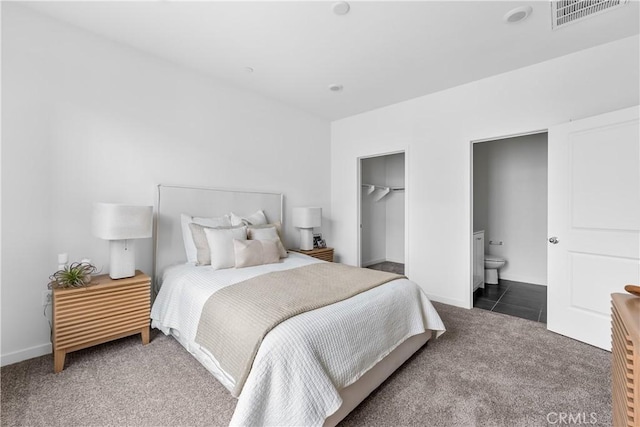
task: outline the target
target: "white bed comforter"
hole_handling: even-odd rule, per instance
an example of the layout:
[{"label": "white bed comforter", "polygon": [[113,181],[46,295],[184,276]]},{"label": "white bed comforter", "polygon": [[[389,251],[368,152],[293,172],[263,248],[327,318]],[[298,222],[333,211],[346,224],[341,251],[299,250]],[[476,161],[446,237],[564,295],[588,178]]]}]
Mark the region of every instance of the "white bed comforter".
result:
[{"label": "white bed comforter", "polygon": [[[322,425],[325,419],[339,408],[343,402],[338,391],[354,382],[405,340],[428,329],[437,331],[438,337],[446,328],[430,302],[416,284],[406,279],[400,279],[388,283],[341,302],[302,314],[285,321],[269,332],[262,343],[239,399],[230,425]],[[151,314],[152,326],[174,336],[229,390],[233,385],[233,379],[223,371],[209,353],[194,342],[203,305],[211,294],[226,286],[272,271],[289,269],[321,261],[299,254],[293,253],[281,263],[238,269],[214,270],[208,267],[196,267],[188,264],[170,268],[164,275],[162,287],[154,303]]]}]

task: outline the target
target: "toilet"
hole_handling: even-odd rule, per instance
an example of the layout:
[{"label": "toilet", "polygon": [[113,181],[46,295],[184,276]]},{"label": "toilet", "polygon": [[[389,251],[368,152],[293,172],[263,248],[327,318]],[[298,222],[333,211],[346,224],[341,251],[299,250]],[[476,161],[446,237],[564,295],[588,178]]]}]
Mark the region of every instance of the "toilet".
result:
[{"label": "toilet", "polygon": [[498,284],[498,270],[504,266],[507,261],[503,258],[495,255],[485,254],[485,258],[484,262],[485,266],[485,284]]}]

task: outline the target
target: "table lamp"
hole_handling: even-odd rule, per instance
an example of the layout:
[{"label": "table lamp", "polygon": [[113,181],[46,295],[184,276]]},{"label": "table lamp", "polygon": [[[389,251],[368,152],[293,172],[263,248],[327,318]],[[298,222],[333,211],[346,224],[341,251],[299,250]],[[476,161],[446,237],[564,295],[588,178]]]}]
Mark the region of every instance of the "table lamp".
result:
[{"label": "table lamp", "polygon": [[319,207],[301,207],[299,208],[293,208],[293,226],[300,229],[301,236],[300,239],[300,250],[309,250],[313,249],[313,228],[321,226],[322,209]]},{"label": "table lamp", "polygon": [[95,203],[93,208],[92,225],[93,236],[110,241],[110,263],[109,276],[113,279],[127,278],[135,276],[135,252],[134,239],[147,238],[152,237],[152,225],[153,221],[152,206],[137,206],[107,203]]}]

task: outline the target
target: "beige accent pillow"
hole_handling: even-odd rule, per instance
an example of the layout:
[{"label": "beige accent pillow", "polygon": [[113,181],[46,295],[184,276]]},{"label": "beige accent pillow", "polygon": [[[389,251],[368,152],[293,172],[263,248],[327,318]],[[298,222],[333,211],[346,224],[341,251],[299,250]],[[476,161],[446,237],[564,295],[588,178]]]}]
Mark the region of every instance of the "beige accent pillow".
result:
[{"label": "beige accent pillow", "polygon": [[205,228],[204,230],[210,250],[211,258],[211,265],[213,269],[233,268],[235,264],[235,255],[233,243],[234,239],[239,240],[246,240],[246,226],[233,228]]},{"label": "beige accent pillow", "polygon": [[288,256],[288,254],[281,240],[279,229],[280,227],[280,223],[276,223],[274,224],[270,224],[258,226],[249,226],[247,229],[247,236],[249,240],[263,240],[272,241],[276,242],[279,252],[281,258],[284,258]]},{"label": "beige accent pillow", "polygon": [[267,224],[268,222],[264,213],[263,210],[259,210],[254,213],[246,216],[242,216],[238,215],[233,212],[229,213],[230,221],[232,226],[249,225],[260,225]]},{"label": "beige accent pillow", "polygon": [[281,241],[283,240],[282,235],[282,225],[280,221],[275,222],[271,223],[256,225],[251,225],[247,226],[248,234],[250,229],[259,229],[266,228],[275,227],[278,235]]},{"label": "beige accent pillow", "polygon": [[278,248],[275,241],[265,240],[237,240],[235,238],[233,242],[235,255],[235,267],[240,268],[279,262],[280,257]]}]

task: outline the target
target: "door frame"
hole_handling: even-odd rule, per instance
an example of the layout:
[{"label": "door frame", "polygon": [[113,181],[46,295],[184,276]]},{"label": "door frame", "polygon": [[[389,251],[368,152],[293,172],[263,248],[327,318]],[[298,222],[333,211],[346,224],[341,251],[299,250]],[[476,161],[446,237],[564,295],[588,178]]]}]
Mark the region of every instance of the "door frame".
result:
[{"label": "door frame", "polygon": [[362,245],[362,208],[361,204],[362,196],[362,161],[368,159],[387,156],[397,154],[404,154],[404,186],[405,190],[404,215],[404,275],[409,277],[409,211],[409,187],[408,183],[409,173],[409,148],[404,148],[398,150],[369,154],[357,157],[356,161],[357,179],[357,213],[356,217],[357,243],[356,253],[357,259],[357,266],[362,268],[362,261],[361,257],[362,251],[361,247]]},{"label": "door frame", "polygon": [[[488,137],[480,139],[471,140],[469,144],[470,162],[470,208],[469,206],[470,213],[469,256],[469,279],[468,308],[473,308],[473,263],[474,261],[473,256],[474,244],[473,246],[474,218],[474,144],[501,140],[506,139],[539,134],[548,133],[548,128],[529,131],[492,137]],[[484,239],[488,239],[486,235]]]}]

